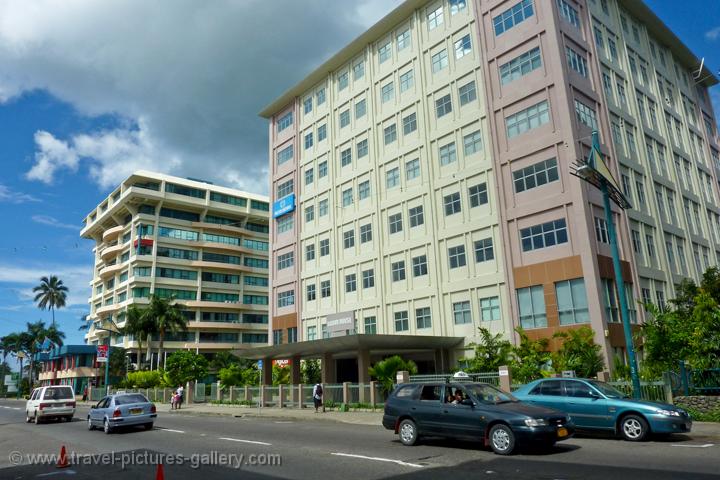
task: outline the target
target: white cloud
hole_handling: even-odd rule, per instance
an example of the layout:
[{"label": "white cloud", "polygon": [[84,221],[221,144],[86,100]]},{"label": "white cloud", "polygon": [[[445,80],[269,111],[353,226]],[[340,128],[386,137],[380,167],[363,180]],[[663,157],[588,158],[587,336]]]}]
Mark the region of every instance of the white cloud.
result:
[{"label": "white cloud", "polygon": [[706,32],[705,35],[706,40],[710,41],[714,41],[720,38],[720,26],[717,27],[712,29]]},{"label": "white cloud", "polygon": [[138,165],[179,175],[205,178],[251,190],[267,191],[267,123],[256,115],[258,111],[398,4],[401,0],[357,0],[353,2],[329,0],[259,0],[199,2],[195,0],[168,0],[149,2],[142,0],[71,1],[37,0],[30,2],[0,2],[0,102],[34,89],[44,89],[87,115],[111,114],[123,123],[113,131],[83,131],[65,138],[47,131],[36,134],[37,156],[27,178],[51,184],[60,170],[75,171],[79,165],[87,165],[95,182],[104,187],[114,184]]},{"label": "white cloud", "polygon": [[41,265],[37,264],[31,265],[17,265],[0,261],[0,282],[11,285],[19,300],[31,302],[34,296],[32,288],[40,283],[40,278],[44,276],[55,275],[69,288],[67,306],[80,305],[86,305],[90,292],[89,282],[92,278],[93,265],[71,265],[55,264]]},{"label": "white cloud", "polygon": [[17,204],[31,202],[39,202],[41,200],[29,194],[24,193],[15,191],[6,185],[0,184],[0,203],[10,203]]},{"label": "white cloud", "polygon": [[80,231],[80,227],[75,225],[63,223],[57,219],[51,216],[45,215],[34,215],[30,218],[35,222],[41,224],[58,228],[67,229],[76,231]]}]

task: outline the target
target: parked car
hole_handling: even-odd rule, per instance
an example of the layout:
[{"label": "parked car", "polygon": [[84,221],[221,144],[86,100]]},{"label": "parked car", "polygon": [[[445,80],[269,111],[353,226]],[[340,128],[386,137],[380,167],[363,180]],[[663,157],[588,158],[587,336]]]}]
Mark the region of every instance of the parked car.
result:
[{"label": "parked car", "polygon": [[400,441],[405,445],[414,445],[423,436],[437,436],[482,441],[485,446],[489,445],[496,454],[505,455],[512,453],[518,445],[532,443],[540,444],[548,447],[573,435],[574,427],[565,414],[552,410],[522,403],[511,395],[489,385],[478,383],[415,383],[398,385],[386,401],[382,426],[399,434]]},{"label": "parked car", "polygon": [[35,388],[26,403],[26,422],[31,423],[33,420],[37,425],[42,421],[50,418],[63,419],[67,421],[71,421],[75,413],[76,403],[75,395],[72,387],[67,385],[54,385]]},{"label": "parked car", "polygon": [[92,430],[98,427],[103,429],[107,435],[118,427],[142,425],[147,430],[151,430],[157,416],[156,406],[140,393],[117,393],[103,398],[96,405],[92,406],[87,418],[88,429]]},{"label": "parked car", "polygon": [[632,399],[607,383],[588,379],[542,379],[531,382],[514,392],[515,396],[525,402],[566,412],[570,417],[578,430],[596,430],[613,432],[630,441],[642,441],[652,433],[663,434],[691,432],[692,420],[688,413],[681,409],[669,404]]}]

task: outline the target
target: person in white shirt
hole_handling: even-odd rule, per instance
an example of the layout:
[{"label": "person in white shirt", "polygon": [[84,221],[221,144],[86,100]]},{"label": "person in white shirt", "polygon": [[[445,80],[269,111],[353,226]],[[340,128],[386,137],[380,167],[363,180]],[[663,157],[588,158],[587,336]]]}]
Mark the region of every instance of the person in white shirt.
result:
[{"label": "person in white shirt", "polygon": [[323,414],[325,412],[325,408],[323,402],[323,389],[322,384],[318,383],[313,387],[313,391],[312,393],[315,410],[315,413],[318,413],[319,406],[323,406],[322,407]]}]

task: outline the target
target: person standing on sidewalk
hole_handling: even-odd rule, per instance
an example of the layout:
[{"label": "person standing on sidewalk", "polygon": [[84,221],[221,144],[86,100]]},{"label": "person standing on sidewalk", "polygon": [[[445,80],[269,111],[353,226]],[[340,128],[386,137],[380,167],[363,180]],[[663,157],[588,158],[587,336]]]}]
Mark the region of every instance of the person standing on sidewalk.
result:
[{"label": "person standing on sidewalk", "polygon": [[313,400],[315,409],[315,413],[318,413],[319,406],[322,406],[322,411],[324,414],[325,410],[323,399],[323,388],[321,383],[316,383],[313,389]]}]

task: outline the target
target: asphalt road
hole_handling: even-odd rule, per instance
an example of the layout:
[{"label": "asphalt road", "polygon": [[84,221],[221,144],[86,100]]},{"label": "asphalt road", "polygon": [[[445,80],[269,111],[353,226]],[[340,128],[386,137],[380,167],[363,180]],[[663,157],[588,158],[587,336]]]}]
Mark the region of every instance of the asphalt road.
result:
[{"label": "asphalt road", "polygon": [[[163,405],[153,431],[131,430],[106,435],[100,431],[88,431],[85,421],[88,409],[80,406],[72,423],[25,424],[22,402],[0,401],[0,479],[22,479],[72,476],[77,479],[155,478],[158,455],[173,455],[165,460],[164,473],[167,480],[190,478],[307,479],[436,479],[440,478],[543,479],[661,480],[666,479],[719,479],[720,472],[720,440],[679,436],[636,444],[605,437],[577,437],[560,443],[549,452],[526,451],[510,457],[499,457],[475,444],[430,439],[415,447],[403,447],[391,432],[378,427],[328,422],[298,421],[291,422],[267,419],[170,414]],[[38,465],[28,455],[58,453],[63,444],[70,455],[79,455],[70,467],[60,470],[51,465]],[[90,456],[113,452],[105,458]],[[134,460],[137,464],[121,466]]]}]

